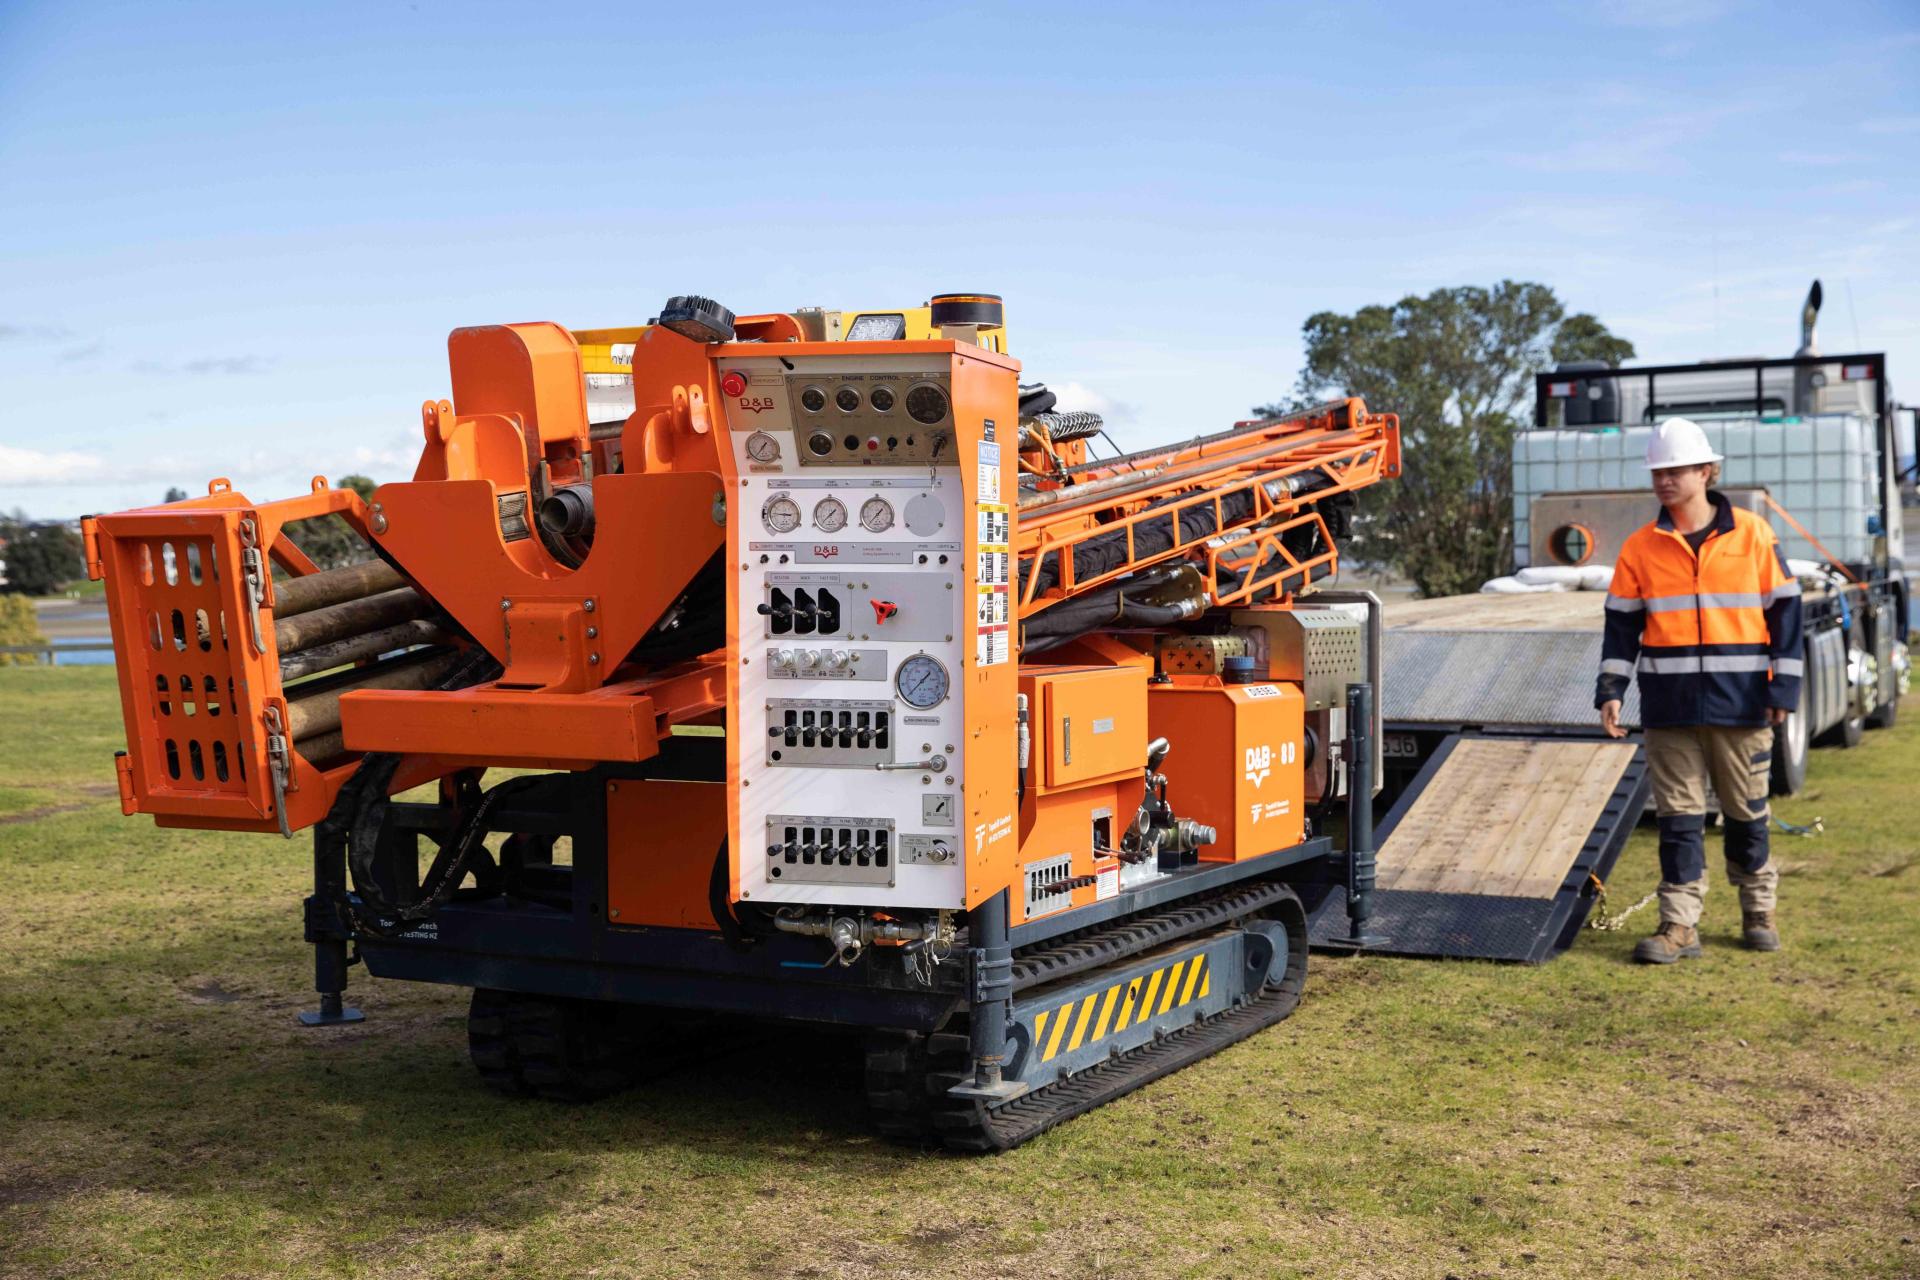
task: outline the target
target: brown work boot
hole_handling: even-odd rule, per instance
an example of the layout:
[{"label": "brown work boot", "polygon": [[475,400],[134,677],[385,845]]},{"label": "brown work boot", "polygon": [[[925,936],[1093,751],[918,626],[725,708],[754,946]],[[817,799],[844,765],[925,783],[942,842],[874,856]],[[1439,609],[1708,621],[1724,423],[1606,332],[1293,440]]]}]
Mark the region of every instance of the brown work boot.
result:
[{"label": "brown work boot", "polygon": [[1656,933],[1644,939],[1636,946],[1633,957],[1636,962],[1646,964],[1670,964],[1682,958],[1698,958],[1703,954],[1696,928],[1672,922],[1662,924]]},{"label": "brown work boot", "polygon": [[1743,916],[1743,941],[1747,949],[1764,952],[1772,952],[1780,949],[1780,942],[1772,911],[1744,911]]}]

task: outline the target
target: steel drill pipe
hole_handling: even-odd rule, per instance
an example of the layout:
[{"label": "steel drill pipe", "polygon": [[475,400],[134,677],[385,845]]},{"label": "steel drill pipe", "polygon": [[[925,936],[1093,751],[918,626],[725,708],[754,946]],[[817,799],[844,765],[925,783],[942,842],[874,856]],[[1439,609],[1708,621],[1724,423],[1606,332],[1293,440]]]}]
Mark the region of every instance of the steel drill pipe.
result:
[{"label": "steel drill pipe", "polygon": [[378,559],[277,582],[274,588],[274,613],[277,618],[285,618],[405,586],[405,579],[385,562]]},{"label": "steel drill pipe", "polygon": [[420,645],[444,643],[449,637],[437,621],[429,619],[414,619],[390,627],[317,645],[306,650],[281,654],[280,673],[283,683],[307,677],[345,664]]},{"label": "steel drill pipe", "polygon": [[276,646],[281,653],[290,654],[385,628],[426,615],[431,607],[430,603],[410,586],[333,605],[289,618],[276,618],[274,630]]},{"label": "steel drill pipe", "polygon": [[448,651],[422,660],[411,656],[370,669],[366,677],[288,702],[288,717],[291,734],[297,747],[306,740],[341,728],[340,698],[345,694],[361,690],[420,690],[430,687],[456,665],[459,655]]}]

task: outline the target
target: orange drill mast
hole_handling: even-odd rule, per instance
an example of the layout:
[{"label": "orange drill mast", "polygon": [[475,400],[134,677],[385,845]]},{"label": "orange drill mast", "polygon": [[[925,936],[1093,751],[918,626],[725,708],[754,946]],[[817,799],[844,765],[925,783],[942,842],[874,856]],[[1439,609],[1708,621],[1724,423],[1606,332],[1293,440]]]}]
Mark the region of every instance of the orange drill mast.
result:
[{"label": "orange drill mast", "polygon": [[[1378,682],[1367,602],[1315,590],[1335,569],[1355,490],[1398,473],[1398,425],[1353,399],[1120,458],[1088,456],[1101,424],[1019,384],[996,297],[946,294],[894,328],[805,312],[738,317],[702,298],[678,298],[624,343],[543,323],[460,329],[450,337],[451,396],[423,406],[424,453],[413,477],[361,498],[316,480],[309,495],[257,504],[215,480],[206,497],[87,521],[89,571],[106,578],[129,744],[118,765],[123,808],[171,826],[316,833],[316,888],[306,911],[325,1023],[354,1017],[341,998],[351,954],[377,974],[475,986],[472,1040],[483,1078],[504,1089],[535,1089],[512,1038],[533,1013],[630,1053],[635,1006],[737,1010],[874,1027],[869,1077],[882,1130],[972,1149],[1010,1146],[1084,1106],[1086,1072],[1108,1071],[1120,1091],[1173,1036],[1197,1057],[1290,1011],[1306,964],[1300,889],[1338,879],[1340,857],[1309,822],[1371,774],[1338,746],[1369,727],[1345,723],[1344,680]],[[301,521],[343,519],[368,545],[366,562],[322,571],[300,550]],[[592,374],[580,338],[598,355],[630,375]],[[438,783],[431,804],[390,798],[424,782]],[[561,1093],[619,1076],[579,1070]],[[539,771],[482,789],[495,767]]]}]

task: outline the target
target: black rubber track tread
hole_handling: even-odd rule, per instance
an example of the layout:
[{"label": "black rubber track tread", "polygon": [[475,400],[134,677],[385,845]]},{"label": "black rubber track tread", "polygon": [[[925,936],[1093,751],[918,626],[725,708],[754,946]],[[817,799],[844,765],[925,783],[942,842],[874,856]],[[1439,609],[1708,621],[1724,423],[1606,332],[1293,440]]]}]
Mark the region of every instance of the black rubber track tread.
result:
[{"label": "black rubber track tread", "polygon": [[518,1060],[508,1026],[507,1011],[512,998],[504,992],[475,988],[470,1006],[468,1028],[470,1056],[485,1085],[496,1092],[509,1096],[527,1096],[531,1091],[520,1073]]},{"label": "black rubber track tread", "polygon": [[1091,928],[1015,953],[1012,972],[1013,991],[1017,992],[1098,968],[1130,955],[1142,953],[1170,941],[1253,913],[1294,895],[1285,884],[1274,880],[1236,885],[1168,908]]},{"label": "black rubber track tread", "polygon": [[[1162,912],[1089,930],[1064,944],[1050,943],[1043,950],[1059,954],[1054,962],[1030,967],[1027,986],[1119,961],[1183,935],[1205,931],[1227,920],[1270,914],[1285,918],[1294,955],[1284,979],[1255,999],[990,1111],[982,1101],[952,1098],[947,1091],[967,1078],[970,1068],[968,1037],[950,1030],[929,1035],[899,1030],[875,1030],[868,1040],[866,1087],[873,1123],[880,1134],[897,1140],[941,1144],[956,1152],[979,1153],[1009,1150],[1061,1123],[1212,1054],[1286,1018],[1297,1006],[1304,990],[1307,934],[1304,911],[1291,887],[1270,881],[1242,886]],[[1040,949],[1015,959],[1016,988],[1022,964],[1041,954]],[[1087,953],[1097,954],[1093,964],[1079,963]]]},{"label": "black rubber track tread", "polygon": [[489,1088],[513,1096],[536,1095],[550,1100],[574,1103],[596,1100],[624,1090],[635,1082],[634,1055],[625,1051],[625,1039],[613,1024],[614,1011],[607,1006],[476,988],[469,1012],[469,1049],[476,1068]]}]

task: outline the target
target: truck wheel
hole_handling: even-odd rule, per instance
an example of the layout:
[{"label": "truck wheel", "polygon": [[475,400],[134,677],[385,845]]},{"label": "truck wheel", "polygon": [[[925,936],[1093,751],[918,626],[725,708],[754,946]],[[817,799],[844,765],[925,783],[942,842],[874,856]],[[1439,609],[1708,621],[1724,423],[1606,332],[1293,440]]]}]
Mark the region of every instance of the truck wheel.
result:
[{"label": "truck wheel", "polygon": [[1808,749],[1808,723],[1806,713],[1807,681],[1803,678],[1800,688],[1798,704],[1789,714],[1786,721],[1776,729],[1770,773],[1770,793],[1775,796],[1788,796],[1798,793],[1805,785]]},{"label": "truck wheel", "polygon": [[1898,705],[1897,694],[1890,696],[1883,694],[1883,699],[1869,716],[1865,718],[1865,727],[1877,729],[1891,728],[1896,722]]},{"label": "truck wheel", "polygon": [[586,1000],[571,1000],[478,988],[473,991],[468,1023],[470,1055],[483,1080],[492,1090],[511,1096],[537,1096],[557,1101],[584,1102],[608,1096],[632,1085],[640,1055],[631,1051],[631,1037],[621,1025],[621,1006]]}]

